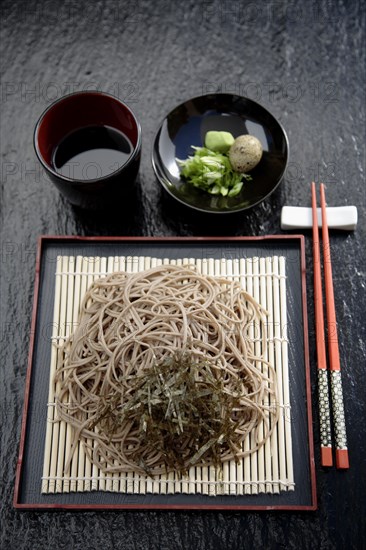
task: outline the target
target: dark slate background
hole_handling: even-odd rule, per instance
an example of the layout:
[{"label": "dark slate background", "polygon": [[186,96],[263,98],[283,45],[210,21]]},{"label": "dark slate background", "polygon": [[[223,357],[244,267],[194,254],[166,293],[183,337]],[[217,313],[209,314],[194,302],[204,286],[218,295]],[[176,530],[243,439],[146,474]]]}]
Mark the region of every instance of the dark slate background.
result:
[{"label": "dark slate background", "polygon": [[[1,112],[1,349],[0,372],[1,418],[1,549],[83,548],[154,549],[330,548],[365,548],[365,360],[365,178],[365,4],[361,1],[331,0],[296,2],[270,0],[258,3],[241,0],[225,1],[75,1],[2,0],[1,45],[2,55]],[[320,468],[317,409],[313,406],[319,509],[314,513],[179,512],[137,511],[112,513],[16,512],[12,505],[27,360],[37,235],[44,234],[105,235],[259,235],[280,233],[280,211],[283,204],[310,206],[310,180],[326,182],[329,205],[358,205],[359,219],[357,232],[331,234],[334,281],[350,452],[351,470],[344,472]],[[285,180],[278,190],[261,205],[229,222],[219,218],[212,222],[174,210],[159,189],[150,164],[151,144],[159,123],[171,108],[188,98],[215,90],[238,93],[260,102],[282,122],[289,136],[291,156]],[[140,176],[129,204],[114,216],[78,212],[65,202],[43,175],[33,153],[32,136],[35,123],[42,111],[55,99],[68,92],[94,88],[112,93],[132,106],[143,127],[143,152]],[[306,232],[308,303],[313,398],[316,405],[316,377],[311,246],[311,234]]]}]

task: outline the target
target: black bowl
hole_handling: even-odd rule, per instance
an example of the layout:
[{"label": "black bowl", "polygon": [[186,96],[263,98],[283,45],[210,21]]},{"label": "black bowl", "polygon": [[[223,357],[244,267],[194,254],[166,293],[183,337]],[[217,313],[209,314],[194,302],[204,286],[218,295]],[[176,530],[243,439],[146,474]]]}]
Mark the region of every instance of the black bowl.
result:
[{"label": "black bowl", "polygon": [[[217,93],[196,97],[181,104],[168,114],[161,124],[154,141],[152,157],[153,168],[158,180],[166,191],[179,202],[198,211],[212,213],[229,213],[242,211],[257,205],[271,194],[280,183],[284,175],[288,160],[288,140],[284,129],[271,113],[254,101],[237,95]],[[232,197],[213,195],[198,189],[181,178],[179,166],[176,159],[184,160],[194,152],[190,146],[203,146],[206,133],[211,130],[228,131],[235,137],[245,134],[251,134],[259,139],[263,148],[263,155],[261,161],[250,173],[253,181],[245,182],[239,195]]]}]

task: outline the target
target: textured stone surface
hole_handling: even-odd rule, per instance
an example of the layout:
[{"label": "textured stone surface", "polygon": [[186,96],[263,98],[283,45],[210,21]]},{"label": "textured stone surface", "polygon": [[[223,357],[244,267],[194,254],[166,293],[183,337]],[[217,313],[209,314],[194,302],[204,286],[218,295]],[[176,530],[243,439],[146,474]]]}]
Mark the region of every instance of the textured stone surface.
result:
[{"label": "textured stone surface", "polygon": [[[365,340],[364,305],[365,283],[365,48],[365,8],[363,2],[329,1],[247,3],[241,0],[232,2],[124,1],[2,1],[1,177],[1,359],[0,363],[1,427],[1,549],[83,548],[158,549],[210,548],[361,548],[366,541],[364,508],[365,406],[364,376]],[[351,468],[348,472],[325,471],[320,468],[318,412],[313,406],[319,509],[314,513],[269,513],[217,512],[18,513],[12,505],[27,359],[33,287],[36,238],[40,234],[120,235],[250,235],[280,233],[280,209],[284,204],[310,206],[310,180],[326,182],[329,205],[357,204],[360,222],[356,232],[331,234],[333,267]],[[214,90],[241,93],[261,103],[277,116],[288,132],[291,158],[284,183],[266,202],[231,222],[217,220],[214,224],[173,210],[159,189],[150,164],[152,140],[162,117],[174,106],[187,98]],[[114,93],[132,106],[143,127],[143,154],[140,177],[130,204],[114,217],[79,212],[71,208],[42,175],[32,148],[32,132],[38,116],[51,101],[66,92],[94,88]],[[311,245],[311,233],[306,233],[309,330],[313,399],[317,404]]]}]

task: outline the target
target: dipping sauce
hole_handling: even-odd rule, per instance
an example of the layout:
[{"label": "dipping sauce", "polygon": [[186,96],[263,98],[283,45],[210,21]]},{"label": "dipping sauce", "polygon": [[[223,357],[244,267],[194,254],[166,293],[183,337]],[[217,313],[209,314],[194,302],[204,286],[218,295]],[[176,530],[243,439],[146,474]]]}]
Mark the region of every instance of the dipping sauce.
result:
[{"label": "dipping sauce", "polygon": [[127,162],[133,151],[133,146],[127,137],[120,131],[108,126],[92,126],[79,129],[73,132],[64,138],[55,149],[53,155],[53,166],[56,171],[66,177],[77,180],[91,180],[107,176],[119,169]]}]

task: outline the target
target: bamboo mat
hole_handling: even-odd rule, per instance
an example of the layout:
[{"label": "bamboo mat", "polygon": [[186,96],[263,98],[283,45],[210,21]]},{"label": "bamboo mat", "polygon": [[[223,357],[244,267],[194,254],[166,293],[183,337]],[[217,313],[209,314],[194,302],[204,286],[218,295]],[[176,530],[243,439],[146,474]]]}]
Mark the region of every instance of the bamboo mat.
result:
[{"label": "bamboo mat", "polygon": [[[108,491],[137,494],[162,494],[183,493],[211,495],[244,495],[295,490],[292,451],[290,394],[289,385],[286,286],[286,273],[285,258],[281,256],[263,258],[219,259],[201,259],[187,258],[174,260],[140,256],[104,257],[58,256],[57,260],[52,340],[51,345],[50,375],[47,420],[41,492],[46,494],[93,491]],[[98,278],[117,271],[139,272],[161,264],[193,265],[203,274],[233,278],[268,311],[267,326],[268,341],[267,350],[263,358],[274,365],[277,375],[280,418],[268,441],[257,451],[237,462],[233,461],[224,464],[220,470],[213,467],[192,467],[186,477],[179,477],[175,472],[151,478],[136,473],[117,473],[106,475],[90,462],[80,441],[73,456],[70,468],[66,476],[64,469],[72,442],[72,429],[63,421],[56,421],[55,406],[55,396],[57,389],[53,381],[58,359],[56,344],[62,344],[77,326],[80,305],[88,287]],[[251,335],[255,341],[256,355],[261,355],[261,336],[254,333],[254,326]],[[250,433],[243,444],[245,449],[250,448]],[[266,373],[267,366],[258,361],[258,367]]]}]

